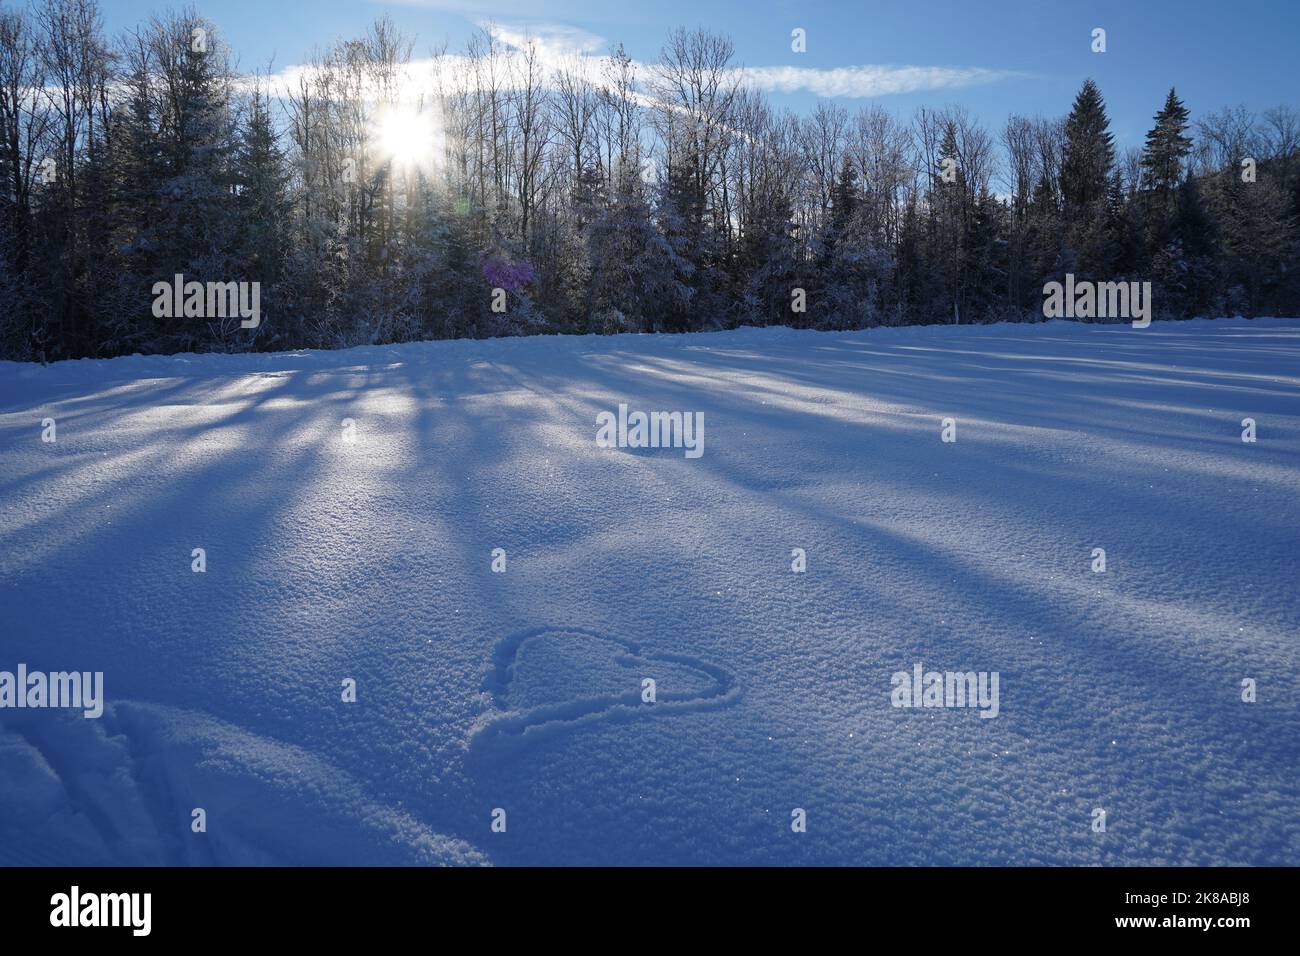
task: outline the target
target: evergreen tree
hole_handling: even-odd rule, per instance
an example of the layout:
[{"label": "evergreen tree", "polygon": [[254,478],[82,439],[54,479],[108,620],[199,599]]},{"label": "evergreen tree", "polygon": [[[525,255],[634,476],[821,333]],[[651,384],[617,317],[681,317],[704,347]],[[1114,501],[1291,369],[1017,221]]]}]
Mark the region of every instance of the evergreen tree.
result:
[{"label": "evergreen tree", "polygon": [[1066,121],[1061,173],[1061,188],[1068,246],[1066,268],[1088,278],[1096,278],[1105,271],[1109,257],[1104,229],[1106,203],[1114,157],[1113,137],[1108,128],[1109,122],[1100,92],[1092,80],[1087,80],[1076,97],[1073,108]]},{"label": "evergreen tree", "polygon": [[930,252],[934,247],[930,240],[918,208],[916,193],[911,191],[905,201],[900,230],[892,285],[897,322],[932,321],[935,315],[945,315],[945,306],[951,309],[951,301],[945,298],[941,277]]},{"label": "evergreen tree", "polygon": [[1153,257],[1152,265],[1156,311],[1170,317],[1181,317],[1216,314],[1221,310],[1223,283],[1218,263],[1219,247],[1216,225],[1196,181],[1187,179],[1177,190],[1174,213],[1170,219],[1167,242]]},{"label": "evergreen tree", "polygon": [[1101,231],[1103,248],[1099,254],[1102,258],[1105,273],[1112,277],[1138,277],[1146,272],[1146,263],[1142,224],[1136,203],[1132,200],[1131,191],[1127,190],[1121,174],[1117,170],[1112,176],[1108,191],[1104,223]]},{"label": "evergreen tree", "polygon": [[948,321],[960,322],[962,309],[965,305],[967,279],[965,267],[967,233],[970,219],[968,206],[969,192],[965,171],[957,161],[958,149],[955,124],[949,122],[945,129],[937,167],[931,172],[931,219],[932,247],[940,251],[938,265],[944,288],[944,312]]},{"label": "evergreen tree", "polygon": [[855,216],[858,203],[858,174],[855,166],[849,157],[845,156],[841,163],[841,167],[832,194],[832,202],[831,215],[828,221],[827,235],[823,243],[823,252],[832,253],[837,239],[847,233]]},{"label": "evergreen tree", "polygon": [[1264,175],[1252,183],[1244,183],[1233,167],[1214,175],[1208,195],[1209,206],[1217,223],[1222,245],[1224,281],[1229,293],[1226,310],[1251,315],[1266,314],[1272,308],[1286,301],[1282,293],[1289,272],[1293,272],[1297,254],[1296,219],[1289,214],[1285,195],[1273,175]]},{"label": "evergreen tree", "polygon": [[[869,321],[875,308],[874,293],[887,269],[879,250],[872,240],[864,212],[857,168],[847,155],[843,159],[831,196],[831,210],[824,227],[820,246],[815,289],[811,293],[807,320],[823,327],[840,328],[860,327]],[[780,239],[785,241],[789,237],[791,211],[789,202],[783,192],[778,202],[780,219],[775,227],[781,230]],[[782,245],[782,262],[785,272],[792,275],[798,270],[797,263],[789,261],[792,250]],[[778,302],[778,311],[790,312],[790,293],[787,285],[784,302]],[[796,313],[777,319],[793,324],[803,324]]]},{"label": "evergreen tree", "polygon": [[747,217],[747,225],[737,252],[739,273],[746,278],[741,293],[741,321],[754,324],[780,323],[799,326],[806,324],[810,312],[797,313],[792,310],[792,290],[803,287],[807,297],[805,308],[815,311],[821,303],[821,290],[811,290],[800,277],[800,265],[797,248],[792,235],[791,210],[789,201],[782,190],[775,190],[769,195],[765,195]]},{"label": "evergreen tree", "polygon": [[[276,291],[284,274],[291,205],[288,196],[289,171],[265,94],[259,85],[253,89],[234,151],[231,174],[235,192],[234,210],[237,216],[234,256],[238,271],[236,277],[261,284],[263,295],[261,305],[265,322],[271,322],[276,313]],[[264,325],[247,335],[251,339],[265,334],[274,340],[277,330]]]},{"label": "evergreen tree", "polygon": [[240,214],[240,247],[250,270],[268,284],[279,280],[290,205],[287,194],[289,172],[265,95],[259,87],[252,94],[245,123],[235,150],[232,175],[237,197],[235,207]]},{"label": "evergreen tree", "polygon": [[654,214],[667,245],[674,268],[673,284],[682,294],[672,297],[661,321],[656,321],[652,327],[664,331],[688,331],[699,327],[696,323],[714,305],[710,292],[711,279],[708,273],[709,244],[706,237],[704,221],[705,198],[693,173],[696,163],[678,157],[675,162],[670,160],[664,180],[659,184],[658,199]]},{"label": "evergreen tree", "polygon": [[969,220],[963,245],[965,257],[964,265],[967,275],[964,311],[964,320],[987,321],[993,318],[1002,291],[1005,287],[1007,271],[1005,229],[1006,207],[995,200],[986,188],[981,191]]},{"label": "evergreen tree", "polygon": [[1114,159],[1114,146],[1104,102],[1096,84],[1089,78],[1082,85],[1065,124],[1065,141],[1060,178],[1060,186],[1067,216],[1076,220],[1087,213],[1095,202],[1104,199]]},{"label": "evergreen tree", "polygon": [[[1065,240],[1065,227],[1059,208],[1056,191],[1048,178],[1044,175],[1035,187],[1028,209],[1025,248],[1029,275],[1042,276],[1042,283],[1062,280],[1065,273],[1072,265]],[[1041,316],[1041,287],[1030,289],[1030,298],[1023,306],[1029,308],[1032,315]]]},{"label": "evergreen tree", "polygon": [[[155,219],[147,226],[155,272],[151,281],[169,281],[175,273],[196,281],[232,281],[243,273],[238,246],[240,226],[232,168],[236,131],[230,111],[228,65],[213,26],[189,12],[154,23],[149,40],[159,75],[156,89],[158,132],[163,168],[163,180],[156,186],[160,200]],[[239,318],[173,317],[161,320],[163,338],[176,350],[197,350],[213,344],[226,349],[239,334]],[[207,41],[203,49],[191,41],[195,30],[204,29]]]},{"label": "evergreen tree", "polygon": [[1188,127],[1188,111],[1171,86],[1164,106],[1155,116],[1155,124],[1147,135],[1141,162],[1145,187],[1155,191],[1162,197],[1171,196],[1181,180],[1184,158],[1191,152],[1192,142],[1185,134]]},{"label": "evergreen tree", "polygon": [[659,330],[665,314],[677,316],[683,323],[694,292],[689,284],[695,267],[680,255],[685,227],[674,216],[676,210],[667,197],[660,203],[661,213],[671,218],[657,229],[635,168],[629,164],[620,168],[612,203],[598,214],[586,232],[587,254],[591,263],[590,311],[595,331],[606,332]]}]

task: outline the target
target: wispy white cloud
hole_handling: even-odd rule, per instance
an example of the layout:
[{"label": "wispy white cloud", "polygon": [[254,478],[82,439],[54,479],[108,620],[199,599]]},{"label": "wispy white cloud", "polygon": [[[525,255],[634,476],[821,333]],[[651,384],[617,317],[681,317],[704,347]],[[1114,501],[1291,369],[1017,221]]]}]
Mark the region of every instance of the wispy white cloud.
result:
[{"label": "wispy white cloud", "polygon": [[[784,66],[738,67],[737,72],[748,85],[764,91],[788,92],[807,91],[823,97],[872,97],[935,90],[955,89],[1027,77],[1023,72],[972,67],[867,64],[827,68]],[[531,40],[543,62],[552,65],[577,56],[600,62],[604,57],[600,54],[610,46],[605,39],[582,29],[559,24],[530,24],[523,26],[480,21],[480,26],[491,30],[498,40],[512,48],[521,49]],[[638,62],[638,72],[645,76],[647,65]]]},{"label": "wispy white cloud", "polygon": [[[405,6],[461,14],[471,19],[484,16],[484,4],[479,0],[369,0],[372,4],[383,6]],[[516,17],[527,16],[536,10],[538,0],[495,0],[492,4],[493,15],[500,15]]]},{"label": "wispy white cloud", "polygon": [[760,90],[786,92],[808,91],[823,97],[871,97],[936,90],[955,89],[991,83],[1009,79],[1024,79],[1028,74],[1011,71],[971,67],[874,65],[875,64],[828,68],[815,68],[784,66],[742,68],[741,72],[748,84]]},{"label": "wispy white cloud", "polygon": [[484,29],[490,30],[497,39],[514,49],[523,49],[531,40],[544,58],[560,58],[568,56],[589,56],[598,54],[610,45],[605,38],[582,29],[562,24],[546,23],[532,23],[525,25],[500,24],[490,21],[480,21],[478,25]]},{"label": "wispy white cloud", "polygon": [[[950,90],[1028,77],[1025,73],[976,67],[866,64],[826,68],[786,66],[737,67],[735,72],[746,85],[765,92],[808,92],[821,97],[866,98],[927,91]],[[555,23],[503,23],[481,20],[477,24],[488,31],[508,50],[521,51],[531,43],[544,70],[583,66],[596,78],[611,46],[606,39],[581,28]],[[449,53],[437,60],[416,60],[407,65],[403,99],[432,91],[438,79],[449,82],[468,65],[465,56]],[[282,69],[271,85],[281,90],[296,85],[296,78],[311,67],[293,66]],[[633,65],[640,77],[649,78],[654,65],[638,62]]]}]

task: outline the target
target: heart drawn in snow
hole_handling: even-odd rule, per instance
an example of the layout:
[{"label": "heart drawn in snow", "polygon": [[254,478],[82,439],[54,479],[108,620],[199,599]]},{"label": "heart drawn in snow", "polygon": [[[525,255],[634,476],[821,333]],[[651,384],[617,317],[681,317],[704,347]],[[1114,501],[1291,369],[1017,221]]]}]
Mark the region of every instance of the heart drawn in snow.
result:
[{"label": "heart drawn in snow", "polygon": [[[638,644],[579,627],[538,627],[507,637],[495,649],[493,669],[483,687],[492,693],[497,710],[481,717],[470,736],[472,750],[493,744],[530,741],[600,720],[629,720],[668,715],[729,705],[739,698],[739,690],[728,673],[713,665],[687,655],[643,652]],[[643,678],[655,680],[656,702],[647,704],[642,698]]]}]

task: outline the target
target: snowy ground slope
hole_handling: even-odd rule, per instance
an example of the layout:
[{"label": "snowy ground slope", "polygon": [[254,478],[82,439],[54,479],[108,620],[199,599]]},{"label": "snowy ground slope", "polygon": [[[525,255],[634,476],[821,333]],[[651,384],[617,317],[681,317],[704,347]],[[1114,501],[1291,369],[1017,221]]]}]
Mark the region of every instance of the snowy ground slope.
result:
[{"label": "snowy ground slope", "polygon": [[[57,711],[0,710],[0,863],[159,862],[186,863],[1300,863],[1300,322],[1218,320],[1146,328],[1071,324],[883,330],[846,334],[759,330],[680,337],[542,338],[364,348],[335,353],[151,358],[0,368],[0,669],[104,670],[109,710],[99,722]],[[703,411],[706,454],[597,448],[595,416],[623,402],[642,410]],[[890,706],[891,673],[925,668],[1000,672],[1000,714]],[[189,833],[191,807],[207,809],[208,834]],[[658,680],[659,703],[640,704],[641,678]],[[957,443],[940,441],[941,418],[957,419]],[[807,549],[808,573],[791,573],[793,547]],[[1092,548],[1106,548],[1108,572],[1091,573]],[[1258,443],[1240,441],[1244,417],[1258,421]],[[491,549],[507,550],[508,571],[491,573]],[[57,419],[57,443],[41,443],[43,418]],[[357,679],[359,702],[340,701],[345,677]],[[807,810],[807,834],[790,831],[794,807]],[[191,573],[194,547],[207,549],[207,573]],[[1258,702],[1241,702],[1244,677],[1258,681]],[[507,809],[507,832],[490,832],[495,807]],[[1106,809],[1107,832],[1092,832],[1093,808]]]}]

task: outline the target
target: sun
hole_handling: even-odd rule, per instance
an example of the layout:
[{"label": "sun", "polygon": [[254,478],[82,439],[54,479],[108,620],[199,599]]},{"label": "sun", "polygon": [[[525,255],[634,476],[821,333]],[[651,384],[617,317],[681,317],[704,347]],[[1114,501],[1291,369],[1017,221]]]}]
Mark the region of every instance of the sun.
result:
[{"label": "sun", "polygon": [[440,126],[430,109],[420,110],[405,105],[388,105],[380,113],[374,128],[373,143],[381,160],[404,169],[432,169],[440,155],[439,132]]}]

